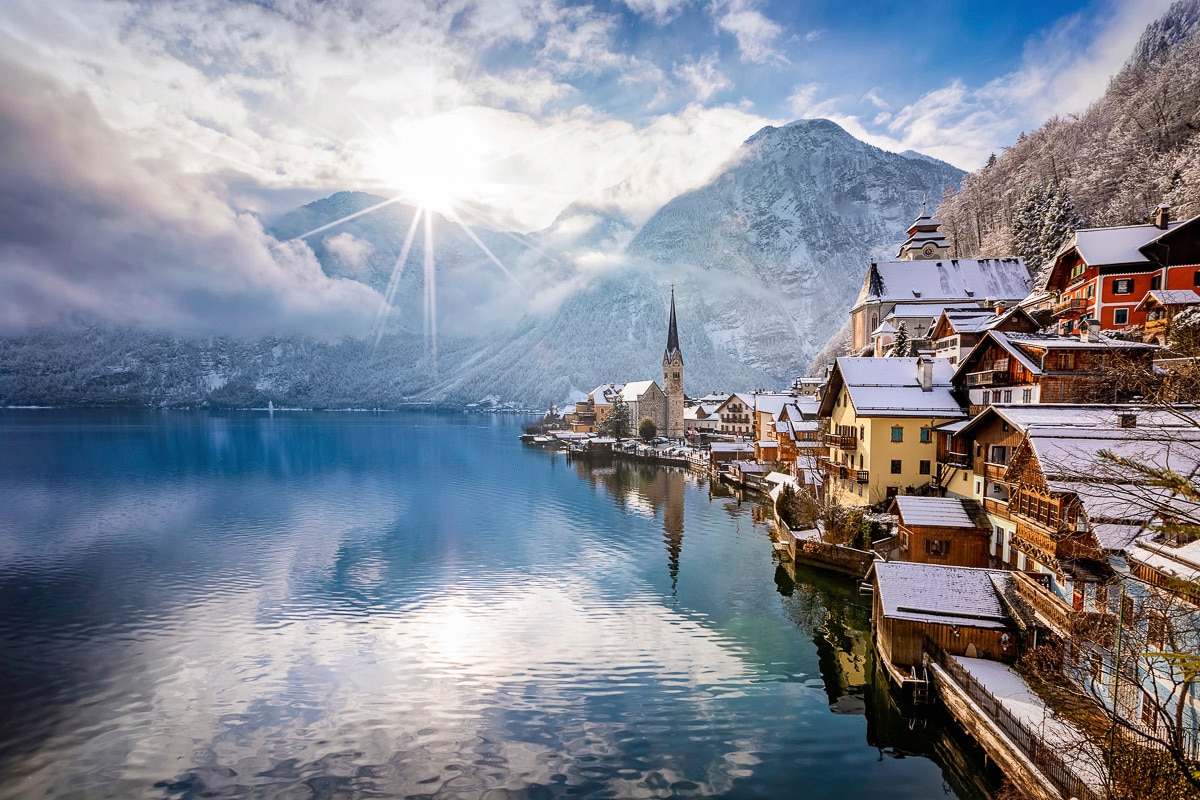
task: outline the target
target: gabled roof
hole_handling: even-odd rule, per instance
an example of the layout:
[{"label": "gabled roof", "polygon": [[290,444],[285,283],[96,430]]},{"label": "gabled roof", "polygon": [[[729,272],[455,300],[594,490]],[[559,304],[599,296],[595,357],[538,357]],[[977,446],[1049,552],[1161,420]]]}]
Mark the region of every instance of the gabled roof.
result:
[{"label": "gabled roof", "polygon": [[885,617],[927,623],[982,628],[1002,629],[1009,627],[1007,615],[995,587],[1013,579],[1008,571],[878,560],[872,565],[876,588]]},{"label": "gabled roof", "polygon": [[997,331],[993,329],[986,332],[984,337],[967,356],[960,361],[954,375],[956,382],[964,375],[974,370],[975,366],[985,353],[989,340],[1017,360],[1033,375],[1042,375],[1041,360],[1037,350],[1109,350],[1118,349],[1128,351],[1159,349],[1156,345],[1110,338],[1099,334],[1096,341],[1084,341],[1078,336]]},{"label": "gabled roof", "polygon": [[1175,290],[1151,290],[1134,310],[1143,311],[1152,306],[1179,306],[1200,304],[1200,294],[1192,289],[1179,289]]},{"label": "gabled roof", "polygon": [[624,384],[616,384],[611,383],[600,385],[589,393],[589,398],[591,398],[595,406],[606,406],[611,405],[611,400],[613,396],[622,390]]},{"label": "gabled roof", "polygon": [[894,498],[889,512],[897,515],[902,525],[908,526],[952,527],[957,528],[973,529],[977,527],[964,507],[962,499],[954,497],[926,497],[902,495]]},{"label": "gabled roof", "polygon": [[641,381],[631,382],[624,385],[621,390],[621,396],[627,402],[637,401],[643,395],[653,387],[657,388],[657,383],[653,380]]},{"label": "gabled roof", "polygon": [[1177,415],[1159,411],[1148,411],[1139,406],[1131,404],[1011,404],[1007,405],[991,405],[958,430],[959,435],[973,433],[998,418],[1008,422],[1016,431],[1024,432],[1035,429],[1061,428],[1071,430],[1098,429],[1107,431],[1119,426],[1118,415],[1122,413],[1133,413],[1138,415],[1142,424],[1154,428],[1177,427],[1191,427]]},{"label": "gabled roof", "polygon": [[979,333],[999,327],[1003,324],[1015,321],[1020,318],[1035,332],[1038,328],[1037,322],[1022,308],[1018,306],[1007,310],[1002,314],[996,315],[993,309],[978,309],[972,310],[947,308],[939,319],[931,333],[932,338],[941,338],[952,334]]},{"label": "gabled roof", "polygon": [[844,385],[858,416],[897,417],[957,418],[966,416],[951,393],[952,366],[944,359],[923,359],[932,371],[931,392],[923,391],[919,382],[917,363],[922,359],[910,357],[881,358],[841,357],[837,360],[819,412],[823,417],[832,415],[835,401]]},{"label": "gabled roof", "polygon": [[1169,224],[1166,230],[1148,224],[1102,228],[1089,228],[1077,230],[1055,256],[1064,254],[1072,249],[1077,250],[1082,260],[1090,266],[1137,264],[1151,262],[1141,248],[1183,223],[1175,222]]},{"label": "gabled roof", "polygon": [[884,261],[872,263],[854,308],[873,302],[965,302],[989,298],[1017,302],[1026,297],[1032,286],[1032,279],[1022,259],[1018,258],[998,259],[955,259],[899,261]]}]

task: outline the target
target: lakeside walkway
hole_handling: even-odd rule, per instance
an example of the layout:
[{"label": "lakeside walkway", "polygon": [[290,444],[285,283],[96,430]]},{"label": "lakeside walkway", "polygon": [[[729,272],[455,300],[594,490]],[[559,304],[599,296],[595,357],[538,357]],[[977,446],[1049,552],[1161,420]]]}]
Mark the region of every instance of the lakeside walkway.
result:
[{"label": "lakeside walkway", "polygon": [[1041,740],[1055,752],[1077,777],[1100,797],[1104,795],[1106,782],[1101,752],[1082,731],[1053,712],[1016,671],[1001,662],[961,656],[950,656],[972,677],[1010,714],[1028,730],[1040,736]]}]

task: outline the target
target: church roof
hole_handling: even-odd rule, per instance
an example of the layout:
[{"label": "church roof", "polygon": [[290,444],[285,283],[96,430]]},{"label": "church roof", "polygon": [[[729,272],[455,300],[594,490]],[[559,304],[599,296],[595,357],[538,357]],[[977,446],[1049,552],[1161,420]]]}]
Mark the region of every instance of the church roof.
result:
[{"label": "church roof", "polygon": [[854,308],[874,302],[930,303],[936,301],[961,302],[987,298],[1016,302],[1026,297],[1032,285],[1032,279],[1022,259],[1018,258],[983,259],[945,259],[880,261],[871,265]]},{"label": "church roof", "polygon": [[672,286],[671,295],[671,301],[669,327],[666,348],[667,355],[680,351],[678,336],[675,307],[674,290]]}]

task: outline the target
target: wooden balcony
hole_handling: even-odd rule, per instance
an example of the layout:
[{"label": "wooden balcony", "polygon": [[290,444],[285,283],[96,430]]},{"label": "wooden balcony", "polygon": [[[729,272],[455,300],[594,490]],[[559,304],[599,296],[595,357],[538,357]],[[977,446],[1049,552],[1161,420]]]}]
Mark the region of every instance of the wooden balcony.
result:
[{"label": "wooden balcony", "polygon": [[869,471],[865,470],[850,470],[855,476],[856,483],[869,483]]},{"label": "wooden balcony", "polygon": [[1004,517],[1008,516],[1008,502],[989,497],[985,497],[983,503],[986,511]]},{"label": "wooden balcony", "polygon": [[1002,480],[1007,469],[1007,464],[1002,464],[990,462],[985,462],[984,467],[984,477],[996,480]]},{"label": "wooden balcony", "polygon": [[1052,314],[1056,317],[1072,315],[1084,312],[1090,309],[1093,301],[1089,298],[1072,298],[1055,304],[1052,308]]},{"label": "wooden balcony", "polygon": [[[1022,543],[1029,545],[1048,556],[1057,557],[1057,541],[1046,532],[1038,527],[1029,524],[1021,516],[1017,515],[1017,528],[1014,541],[1018,549],[1022,549]],[[1037,556],[1036,552],[1031,554]]]},{"label": "wooden balcony", "polygon": [[1053,628],[1063,633],[1070,631],[1072,626],[1071,619],[1073,608],[1034,578],[1023,572],[1018,571],[1013,573],[1018,594],[1031,605],[1038,614]]},{"label": "wooden balcony", "polygon": [[857,449],[857,436],[854,434],[835,434],[825,433],[824,438],[825,444],[829,446],[837,447],[843,450],[852,451]]},{"label": "wooden balcony", "polygon": [[1008,359],[1000,359],[992,362],[981,364],[981,370],[966,374],[966,386],[971,387],[1000,386],[1010,384]]}]

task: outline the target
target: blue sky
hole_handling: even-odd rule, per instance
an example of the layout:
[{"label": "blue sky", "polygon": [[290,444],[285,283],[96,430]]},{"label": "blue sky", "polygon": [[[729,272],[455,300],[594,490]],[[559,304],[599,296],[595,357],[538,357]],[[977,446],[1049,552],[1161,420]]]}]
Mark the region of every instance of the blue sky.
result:
[{"label": "blue sky", "polygon": [[570,204],[587,204],[639,224],[669,199],[712,178],[758,128],[804,117],[829,117],[858,137],[891,151],[916,150],[970,169],[1052,115],[1079,112],[1099,96],[1146,26],[1168,9],[1168,0],[1104,0],[1015,4],[928,0],[919,4],[818,0],[361,0],[230,2],[224,0],[6,0],[0,20],[0,135],[0,206],[10,210],[0,227],[0,330],[76,312],[204,328],[212,308],[188,306],[196,284],[209,280],[234,288],[248,320],[342,329],[341,319],[363,317],[363,289],[325,280],[309,251],[280,247],[261,231],[260,217],[339,190],[362,190],[440,208],[470,209],[472,224],[519,231],[544,229]]}]

